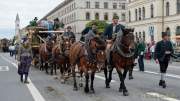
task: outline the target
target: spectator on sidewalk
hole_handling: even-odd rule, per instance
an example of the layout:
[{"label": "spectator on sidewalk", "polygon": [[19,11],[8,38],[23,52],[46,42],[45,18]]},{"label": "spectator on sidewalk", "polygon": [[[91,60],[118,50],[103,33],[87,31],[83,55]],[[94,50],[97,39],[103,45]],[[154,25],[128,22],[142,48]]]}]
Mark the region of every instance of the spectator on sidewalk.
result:
[{"label": "spectator on sidewalk", "polygon": [[155,48],[155,43],[153,41],[152,44],[150,48],[151,56],[151,60],[154,60],[154,56]]},{"label": "spectator on sidewalk", "polygon": [[144,41],[140,40],[139,44],[138,45],[138,55],[139,59],[138,57],[139,69],[140,71],[144,71],[144,55],[145,49],[145,45]]},{"label": "spectator on sidewalk", "polygon": [[167,70],[171,55],[172,55],[174,51],[173,48],[172,43],[168,40],[169,38],[168,34],[166,32],[162,32],[162,41],[159,41],[156,46],[155,51],[155,57],[156,63],[159,63],[160,64],[160,68],[161,78],[159,84],[159,86],[163,86],[161,87],[166,88],[165,75]]}]

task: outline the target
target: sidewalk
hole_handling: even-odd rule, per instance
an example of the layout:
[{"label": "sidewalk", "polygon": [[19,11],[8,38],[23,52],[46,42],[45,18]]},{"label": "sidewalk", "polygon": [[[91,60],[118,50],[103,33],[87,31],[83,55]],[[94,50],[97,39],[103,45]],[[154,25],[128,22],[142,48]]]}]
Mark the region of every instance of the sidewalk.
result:
[{"label": "sidewalk", "polygon": [[[154,60],[144,60],[145,65],[148,64],[148,65],[152,64],[155,65],[156,64]],[[173,66],[179,66],[180,69],[180,62],[170,62],[170,64],[168,65]]]}]

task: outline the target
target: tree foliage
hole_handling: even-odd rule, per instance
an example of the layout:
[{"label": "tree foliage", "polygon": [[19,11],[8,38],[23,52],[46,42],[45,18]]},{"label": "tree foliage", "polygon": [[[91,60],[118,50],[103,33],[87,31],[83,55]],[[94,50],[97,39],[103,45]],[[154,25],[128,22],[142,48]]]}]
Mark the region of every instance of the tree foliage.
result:
[{"label": "tree foliage", "polygon": [[101,35],[103,33],[108,24],[109,23],[105,23],[107,22],[105,21],[94,20],[89,22],[86,24],[86,27],[91,27],[93,23],[96,23],[98,28],[98,31]]}]

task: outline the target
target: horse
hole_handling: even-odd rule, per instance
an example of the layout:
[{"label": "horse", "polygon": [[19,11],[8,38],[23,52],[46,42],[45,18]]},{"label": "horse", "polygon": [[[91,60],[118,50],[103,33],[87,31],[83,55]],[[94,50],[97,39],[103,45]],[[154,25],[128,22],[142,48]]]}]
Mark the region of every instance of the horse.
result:
[{"label": "horse", "polygon": [[[107,68],[104,69],[105,79],[106,88],[110,88],[110,83],[112,79],[112,74],[113,68],[116,68],[116,70],[120,79],[120,85],[119,92],[123,92],[124,97],[129,95],[128,90],[127,90],[124,82],[128,71],[132,71],[132,67],[134,66],[134,60],[135,60],[134,56],[135,52],[134,53],[135,48],[134,35],[133,36],[134,29],[122,29],[122,31],[121,35],[118,35],[115,40],[114,43],[114,47],[110,53],[110,57],[112,60],[110,64],[111,64],[112,68],[108,71]],[[109,71],[109,76],[108,78],[108,73]],[[123,70],[125,71],[122,71]]]},{"label": "horse", "polygon": [[[85,87],[84,89],[85,93],[92,92],[90,93],[95,93],[94,86],[93,88],[94,83],[94,79],[96,71],[98,71],[102,70],[105,66],[106,57],[105,50],[106,46],[105,42],[98,37],[95,37],[91,39],[89,43],[89,46],[95,57],[97,59],[93,61],[88,58],[88,55],[85,44],[79,41],[80,42],[75,42],[70,48],[70,56],[69,54],[70,63],[72,71],[74,84],[73,90],[76,91],[78,90],[76,79],[76,65],[78,66],[78,70],[80,74],[80,77],[81,83],[79,84],[81,88],[83,86],[82,84],[82,80],[83,74],[84,72],[85,78]],[[90,91],[89,89],[89,74],[91,78],[91,80]]]},{"label": "horse", "polygon": [[39,48],[39,56],[40,70],[42,70],[43,71],[45,67],[46,74],[47,73],[48,75],[48,65],[49,63],[47,62],[52,62],[50,60],[52,57],[52,53],[53,41],[50,41],[46,42],[40,45]]},{"label": "horse", "polygon": [[[56,66],[59,66],[60,68],[61,76],[62,76],[61,78],[63,79],[66,72],[68,72],[70,70],[69,67],[69,55],[70,47],[73,43],[69,37],[63,37],[62,42],[54,46],[52,50],[53,62],[53,67],[55,71],[55,75],[56,73],[56,68],[57,70]],[[62,82],[64,82],[63,80]],[[53,70],[52,71],[53,73]]]}]

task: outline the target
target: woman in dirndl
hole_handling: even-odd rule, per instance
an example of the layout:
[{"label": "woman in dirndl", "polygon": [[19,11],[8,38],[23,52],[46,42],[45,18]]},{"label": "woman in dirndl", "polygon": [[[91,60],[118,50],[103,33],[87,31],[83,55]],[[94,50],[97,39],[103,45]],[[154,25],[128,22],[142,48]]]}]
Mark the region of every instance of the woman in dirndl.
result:
[{"label": "woman in dirndl", "polygon": [[[29,83],[28,79],[29,71],[31,65],[32,59],[32,50],[31,46],[27,37],[26,37],[22,39],[22,43],[19,48],[18,53],[18,73],[20,76],[20,80],[23,84],[23,81],[26,85],[27,84]],[[25,80],[23,80],[23,76],[25,76]]]}]

